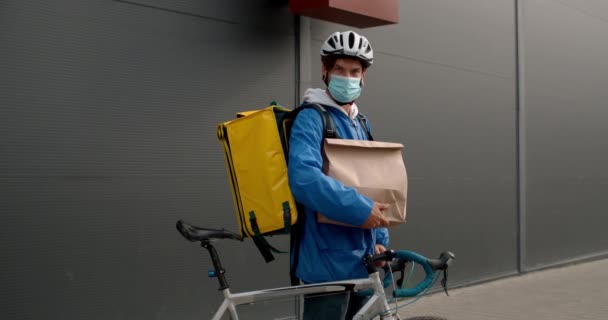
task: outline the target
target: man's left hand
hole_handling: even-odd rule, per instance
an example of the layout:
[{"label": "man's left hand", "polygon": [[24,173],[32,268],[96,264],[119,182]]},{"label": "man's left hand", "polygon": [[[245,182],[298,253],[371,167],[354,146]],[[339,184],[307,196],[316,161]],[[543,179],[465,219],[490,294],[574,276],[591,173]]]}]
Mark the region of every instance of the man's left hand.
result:
[{"label": "man's left hand", "polygon": [[[376,244],[375,247],[375,254],[379,254],[384,252],[387,249],[382,245],[380,244]],[[386,261],[377,261],[376,264],[377,267],[383,267],[386,263]]]}]

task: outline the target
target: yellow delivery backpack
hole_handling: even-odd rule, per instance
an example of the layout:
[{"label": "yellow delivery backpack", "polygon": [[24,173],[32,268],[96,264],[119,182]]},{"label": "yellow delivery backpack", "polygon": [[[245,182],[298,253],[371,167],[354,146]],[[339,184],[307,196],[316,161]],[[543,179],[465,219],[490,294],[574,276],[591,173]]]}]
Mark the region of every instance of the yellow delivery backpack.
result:
[{"label": "yellow delivery backpack", "polygon": [[298,209],[289,186],[287,168],[289,133],[293,122],[300,111],[310,106],[321,113],[325,126],[325,135],[331,137],[335,132],[335,124],[322,106],[314,104],[307,104],[292,110],[283,107],[273,102],[266,108],[238,113],[235,119],[218,124],[217,135],[223,146],[227,170],[231,186],[236,213],[241,235],[252,239],[267,263],[275,259],[270,251],[277,253],[285,253],[274,248],[265,240],[264,236],[283,234],[291,234],[298,219]]}]

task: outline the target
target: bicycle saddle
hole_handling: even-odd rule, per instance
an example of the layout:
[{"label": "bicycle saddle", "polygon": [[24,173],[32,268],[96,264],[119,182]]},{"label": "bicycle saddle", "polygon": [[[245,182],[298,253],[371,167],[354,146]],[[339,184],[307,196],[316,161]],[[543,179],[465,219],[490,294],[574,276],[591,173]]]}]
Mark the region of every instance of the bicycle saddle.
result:
[{"label": "bicycle saddle", "polygon": [[191,225],[186,223],[179,219],[176,224],[177,229],[183,237],[192,242],[197,241],[207,241],[219,239],[225,239],[225,238],[243,241],[243,237],[235,233],[228,231],[224,229],[217,229],[203,228]]}]

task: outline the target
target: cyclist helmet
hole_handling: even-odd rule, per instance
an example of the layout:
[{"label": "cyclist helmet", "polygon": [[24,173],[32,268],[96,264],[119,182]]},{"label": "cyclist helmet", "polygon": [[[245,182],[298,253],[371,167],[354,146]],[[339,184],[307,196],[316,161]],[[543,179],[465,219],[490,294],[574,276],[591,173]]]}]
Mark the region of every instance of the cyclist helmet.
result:
[{"label": "cyclist helmet", "polygon": [[339,55],[340,56],[351,56],[360,59],[363,64],[368,68],[373,62],[373,50],[370,43],[364,36],[360,35],[353,31],[347,31],[343,32],[336,32],[329,36],[323,44],[321,48],[321,56]]}]

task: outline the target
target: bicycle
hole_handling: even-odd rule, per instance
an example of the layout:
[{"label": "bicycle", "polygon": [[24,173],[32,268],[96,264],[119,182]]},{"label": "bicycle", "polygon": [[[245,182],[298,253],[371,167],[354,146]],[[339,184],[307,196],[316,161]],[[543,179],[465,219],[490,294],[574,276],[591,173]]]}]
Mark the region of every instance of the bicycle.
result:
[{"label": "bicycle", "polygon": [[[237,306],[268,300],[280,298],[297,298],[305,295],[325,293],[334,293],[350,291],[360,292],[371,296],[353,318],[353,320],[373,319],[377,317],[383,320],[398,320],[399,316],[389,305],[384,289],[393,281],[392,274],[392,269],[401,270],[402,277],[398,282],[403,280],[403,270],[408,262],[412,262],[421,265],[427,275],[414,288],[400,289],[395,289],[393,293],[394,298],[414,297],[427,290],[434,284],[435,272],[443,271],[444,275],[442,282],[443,287],[447,295],[447,269],[451,261],[455,258],[454,254],[448,251],[441,253],[438,259],[430,259],[411,251],[402,250],[398,251],[388,250],[382,253],[366,256],[363,262],[367,268],[368,278],[299,285],[236,293],[231,292],[225,276],[225,270],[222,266],[218,253],[210,242],[222,239],[244,240],[241,235],[222,229],[214,229],[197,227],[179,220],[176,224],[177,229],[182,236],[192,242],[201,242],[201,246],[208,250],[215,270],[209,272],[209,276],[217,277],[224,300],[211,319],[220,320],[228,312],[232,320],[238,320]],[[379,261],[387,261],[384,271],[388,271],[384,280],[380,280],[379,269],[375,263]],[[300,319],[291,317],[288,319]]]}]

